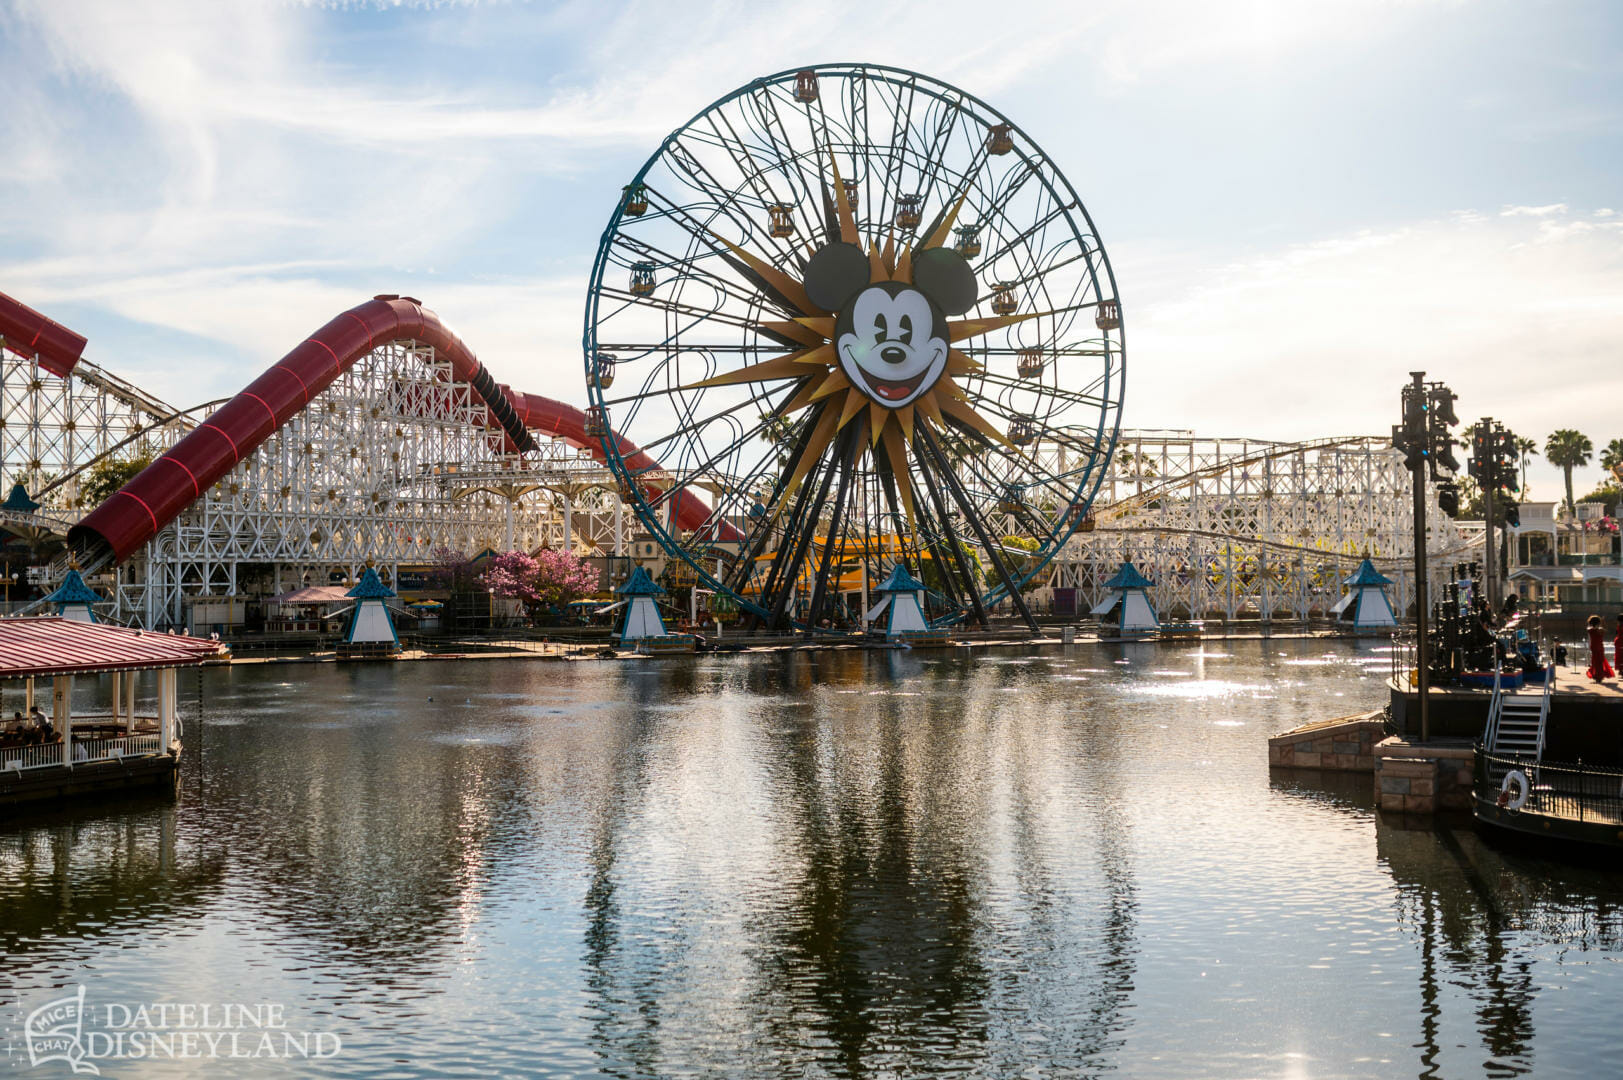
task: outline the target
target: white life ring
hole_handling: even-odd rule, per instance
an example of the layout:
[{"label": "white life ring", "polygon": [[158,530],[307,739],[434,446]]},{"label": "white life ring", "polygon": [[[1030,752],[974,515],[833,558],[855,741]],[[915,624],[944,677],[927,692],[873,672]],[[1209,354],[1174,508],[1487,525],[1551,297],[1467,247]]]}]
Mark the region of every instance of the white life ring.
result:
[{"label": "white life ring", "polygon": [[[1526,804],[1530,790],[1530,786],[1527,776],[1520,770],[1511,770],[1504,777],[1501,786],[1501,792],[1509,797],[1503,804],[1506,808],[1513,810],[1519,810]],[[1516,790],[1512,793],[1513,785]]]}]

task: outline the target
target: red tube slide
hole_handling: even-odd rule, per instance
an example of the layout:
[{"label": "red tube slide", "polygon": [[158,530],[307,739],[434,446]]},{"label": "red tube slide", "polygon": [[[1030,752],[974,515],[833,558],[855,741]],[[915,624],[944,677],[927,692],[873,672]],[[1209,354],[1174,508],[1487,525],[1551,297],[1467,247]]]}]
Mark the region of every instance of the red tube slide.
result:
[{"label": "red tube slide", "polygon": [[[520,418],[528,429],[551,436],[564,438],[573,444],[590,448],[594,457],[601,461],[605,457],[598,439],[585,436],[586,416],[582,410],[552,399],[509,390]],[[673,511],[677,529],[689,531],[699,529],[710,516],[710,507],[690,490],[677,491],[673,499]],[[626,467],[635,472],[659,469],[658,461],[623,437],[614,434],[615,445]],[[706,538],[733,542],[743,537],[739,531],[724,522],[706,529]]]},{"label": "red tube slide", "polygon": [[[431,345],[451,366],[457,379],[472,384],[513,446],[526,451],[535,447],[527,427],[590,447],[597,441],[586,436],[584,413],[560,402],[505,390],[497,385],[470,349],[414,298],[389,296],[375,298],[330,320],[70,530],[69,547],[81,553],[103,546],[121,563],[179,515],[206,490],[304,408],[341,373],[376,348],[391,341],[409,339]],[[696,529],[710,514],[704,502],[684,492],[677,505],[677,528]],[[620,451],[633,468],[657,467],[651,458],[621,438]],[[56,340],[41,331],[38,341]]]},{"label": "red tube slide", "polygon": [[0,337],[5,338],[5,347],[25,358],[37,358],[39,365],[57,376],[66,379],[79,360],[86,345],[86,339],[7,295],[0,293]]}]

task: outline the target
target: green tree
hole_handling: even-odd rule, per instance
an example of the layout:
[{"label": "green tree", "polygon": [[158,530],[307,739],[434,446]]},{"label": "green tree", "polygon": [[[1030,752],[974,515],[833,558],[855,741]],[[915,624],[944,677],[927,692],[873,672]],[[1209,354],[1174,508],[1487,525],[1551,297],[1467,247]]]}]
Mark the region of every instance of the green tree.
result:
[{"label": "green tree", "polygon": [[1566,496],[1569,511],[1575,513],[1572,477],[1573,470],[1588,464],[1594,446],[1588,437],[1573,429],[1560,429],[1549,435],[1545,445],[1545,455],[1551,463],[1563,470]]},{"label": "green tree", "polygon": [[93,508],[104,502],[153,462],[155,455],[151,448],[143,447],[127,457],[109,457],[101,459],[85,470],[80,481],[80,505]]},{"label": "green tree", "polygon": [[1514,440],[1519,459],[1521,476],[1521,495],[1526,498],[1527,488],[1527,481],[1526,476],[1530,457],[1535,456],[1539,453],[1536,440],[1518,436]]},{"label": "green tree", "polygon": [[1623,438],[1613,438],[1600,453],[1599,463],[1604,468],[1610,471],[1623,467]]},{"label": "green tree", "polygon": [[[946,572],[951,575],[956,585],[955,591],[961,591],[964,585],[958,578],[958,567],[947,542],[943,539],[930,549],[931,559],[920,559],[919,578],[929,590],[938,593],[950,593],[943,575],[942,564],[946,565]],[[958,549],[962,553],[972,579],[978,579],[983,575],[982,563],[976,550],[960,539],[957,543]]]},{"label": "green tree", "polygon": [[[1017,581],[1032,569],[1036,560],[1034,554],[1042,546],[1034,539],[1012,535],[1006,535],[1001,538],[1001,549],[997,554],[1012,577]],[[989,563],[981,573],[987,586],[994,587],[1001,585],[1002,581],[995,567]]]},{"label": "green tree", "polygon": [[1601,485],[1585,496],[1584,501],[1603,504],[1605,508],[1604,513],[1611,516],[1615,516],[1619,513],[1620,505],[1623,501],[1623,486],[1615,481],[1609,481]]},{"label": "green tree", "polygon": [[799,428],[797,424],[781,416],[764,413],[760,415],[761,427],[759,438],[773,445],[778,467],[782,469],[787,463],[790,454],[794,447]]}]

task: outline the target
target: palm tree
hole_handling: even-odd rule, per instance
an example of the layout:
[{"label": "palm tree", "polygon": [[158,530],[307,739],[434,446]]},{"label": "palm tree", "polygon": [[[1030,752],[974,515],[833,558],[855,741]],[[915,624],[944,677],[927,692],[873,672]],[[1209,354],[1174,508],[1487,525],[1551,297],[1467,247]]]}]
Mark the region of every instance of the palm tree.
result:
[{"label": "palm tree", "polygon": [[1566,497],[1569,512],[1575,513],[1572,479],[1573,469],[1584,466],[1589,462],[1594,445],[1588,437],[1573,429],[1560,429],[1549,436],[1545,445],[1545,454],[1551,464],[1561,468],[1564,474]]},{"label": "palm tree", "polygon": [[1623,438],[1615,438],[1601,451],[1599,460],[1602,467],[1611,470],[1615,470],[1623,466]]},{"label": "palm tree", "polygon": [[1539,453],[1536,440],[1517,436],[1515,440],[1515,445],[1519,458],[1521,473],[1521,495],[1526,498],[1527,488],[1526,474],[1530,457],[1535,456]]}]

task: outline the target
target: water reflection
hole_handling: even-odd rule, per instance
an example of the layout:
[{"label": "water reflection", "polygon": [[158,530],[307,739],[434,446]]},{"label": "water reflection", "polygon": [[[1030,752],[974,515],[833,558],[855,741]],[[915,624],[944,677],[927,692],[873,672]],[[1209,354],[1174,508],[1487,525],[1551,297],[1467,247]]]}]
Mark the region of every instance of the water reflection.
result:
[{"label": "water reflection", "polygon": [[49,950],[45,940],[77,942],[84,956],[102,939],[146,931],[207,900],[221,885],[223,860],[177,849],[175,805],[157,799],[118,802],[109,808],[50,815],[44,823],[28,829],[0,832],[0,940],[5,955],[12,960],[24,960],[33,953]]},{"label": "water reflection", "polygon": [[192,731],[181,800],[0,830],[0,915],[8,959],[23,988],[87,982],[98,997],[178,1000],[249,991],[343,1031],[345,1059],[306,1071],[329,1076],[558,1075],[658,1076],[1125,1075],[1551,1075],[1623,1051],[1607,1019],[1623,925],[1618,882],[1609,874],[1552,867],[1484,845],[1467,829],[1404,830],[1374,813],[1368,777],[1267,771],[1265,737],[1307,716],[1342,713],[1368,674],[1368,649],[1275,641],[1204,649],[1057,649],[1044,653],[831,652],[601,664],[476,663],[383,667],[239,668],[207,674],[207,718]]}]

